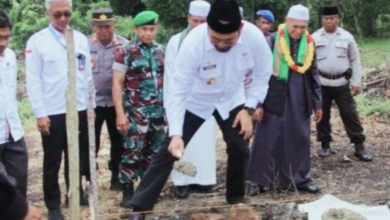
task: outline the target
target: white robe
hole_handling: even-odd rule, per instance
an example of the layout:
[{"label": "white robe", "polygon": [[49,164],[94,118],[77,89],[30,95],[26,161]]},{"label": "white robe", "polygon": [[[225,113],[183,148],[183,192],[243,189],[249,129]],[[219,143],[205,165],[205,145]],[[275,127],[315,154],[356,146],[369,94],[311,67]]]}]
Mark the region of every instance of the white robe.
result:
[{"label": "white robe", "polygon": [[[191,184],[208,185],[212,185],[216,184],[216,124],[215,119],[212,117],[205,121],[190,141],[185,150],[182,160],[193,163],[197,169],[197,175],[194,177],[184,175],[174,170],[172,171],[171,176],[174,185],[187,185]],[[174,89],[173,75],[175,74],[174,70],[176,55],[177,55],[180,38],[180,32],[172,37],[168,43],[166,50],[164,80],[164,104],[168,103],[167,98],[170,91]]]},{"label": "white robe", "polygon": [[179,186],[192,184],[207,185],[216,185],[216,123],[214,117],[212,117],[205,121],[192,138],[186,148],[183,156],[181,160],[190,162],[197,167],[197,175],[193,177],[182,174],[174,170],[172,171],[171,176],[174,185]]}]

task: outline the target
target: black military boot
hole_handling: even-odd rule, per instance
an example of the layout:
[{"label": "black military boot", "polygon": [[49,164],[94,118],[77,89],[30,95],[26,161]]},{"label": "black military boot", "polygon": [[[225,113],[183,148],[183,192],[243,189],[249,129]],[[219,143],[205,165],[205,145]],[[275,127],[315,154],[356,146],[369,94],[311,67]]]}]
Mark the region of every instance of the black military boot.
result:
[{"label": "black military boot", "polygon": [[355,146],[355,151],[354,155],[360,160],[366,162],[371,162],[373,159],[372,155],[368,154],[365,150],[365,148],[363,144],[364,143],[356,143]]},{"label": "black military boot", "polygon": [[122,201],[120,205],[125,208],[131,208],[131,201],[134,191],[134,186],[132,181],[131,183],[127,183],[122,186],[123,194]]},{"label": "black military boot", "polygon": [[184,185],[182,186],[174,186],[174,194],[176,198],[183,199],[187,198],[189,194],[189,187],[188,185]]},{"label": "black military boot", "polygon": [[319,155],[320,157],[325,158],[331,156],[332,154],[336,154],[335,153],[332,149],[331,151],[330,143],[328,142],[322,142],[321,147],[321,151],[320,149]]},{"label": "black military boot", "polygon": [[116,172],[112,172],[110,184],[110,190],[113,191],[120,191],[122,189],[121,186],[118,176],[118,173]]}]

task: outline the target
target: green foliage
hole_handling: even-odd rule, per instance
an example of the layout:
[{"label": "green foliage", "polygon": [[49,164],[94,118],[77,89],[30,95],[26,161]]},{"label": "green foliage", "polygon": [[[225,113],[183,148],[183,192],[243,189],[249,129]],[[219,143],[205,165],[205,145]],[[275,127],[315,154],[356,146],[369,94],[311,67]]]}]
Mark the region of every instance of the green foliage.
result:
[{"label": "green foliage", "polygon": [[390,37],[390,14],[382,14],[380,15],[379,15],[376,21],[377,32],[379,37]]},{"label": "green foliage", "polygon": [[23,123],[30,123],[34,121],[34,116],[33,114],[31,105],[28,99],[26,98],[22,98],[19,102],[19,115]]},{"label": "green foliage", "polygon": [[381,98],[378,98],[372,97],[366,94],[361,94],[363,95],[358,95],[355,99],[357,103],[358,111],[361,117],[362,116],[368,117],[372,116],[376,116],[388,119],[390,119],[390,100]]},{"label": "green foliage", "polygon": [[112,7],[117,15],[127,16],[129,15],[134,16],[141,11],[146,9],[145,5],[140,1],[142,0],[110,0]]},{"label": "green foliage", "polygon": [[372,68],[377,66],[381,64],[388,63],[390,62],[390,41],[387,39],[362,39],[362,40],[358,42],[361,54],[361,58],[363,66],[366,68]]}]

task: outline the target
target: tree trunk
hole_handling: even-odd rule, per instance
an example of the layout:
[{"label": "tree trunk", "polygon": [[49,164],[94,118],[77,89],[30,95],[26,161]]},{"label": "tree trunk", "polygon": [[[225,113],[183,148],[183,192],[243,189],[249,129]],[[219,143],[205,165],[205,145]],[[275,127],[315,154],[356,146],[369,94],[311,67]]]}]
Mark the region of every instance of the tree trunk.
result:
[{"label": "tree trunk", "polygon": [[79,131],[78,114],[76,100],[76,76],[75,49],[74,44],[73,29],[70,28],[66,30],[65,36],[67,48],[68,68],[68,82],[66,96],[67,101],[66,102],[67,109],[66,116],[66,120],[67,138],[68,146],[69,162],[69,167],[70,189],[69,195],[70,207],[70,219],[75,220],[80,220],[80,208],[79,204],[80,200],[80,187],[79,152],[79,145],[78,141]]}]

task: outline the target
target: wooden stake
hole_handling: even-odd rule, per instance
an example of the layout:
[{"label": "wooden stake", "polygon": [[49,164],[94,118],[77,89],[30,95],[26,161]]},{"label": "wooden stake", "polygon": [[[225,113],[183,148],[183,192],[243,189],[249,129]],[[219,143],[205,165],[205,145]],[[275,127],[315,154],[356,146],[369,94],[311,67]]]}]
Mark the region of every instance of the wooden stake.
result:
[{"label": "wooden stake", "polygon": [[69,162],[69,168],[70,190],[69,196],[70,206],[70,219],[75,220],[80,220],[80,184],[79,155],[79,145],[78,141],[79,133],[79,124],[77,107],[76,100],[76,75],[75,50],[73,32],[73,28],[68,28],[65,33],[65,36],[67,48],[68,72],[68,82],[66,94],[66,105],[67,109],[66,116],[66,122],[67,136],[68,146]]},{"label": "wooden stake", "polygon": [[89,83],[89,104],[88,108],[89,140],[89,150],[90,172],[91,178],[88,192],[89,196],[90,212],[91,213],[90,218],[92,220],[96,220],[99,215],[98,191],[97,182],[96,166],[96,162],[95,129],[95,114],[94,110],[95,106],[95,89],[94,84],[92,79]]}]

